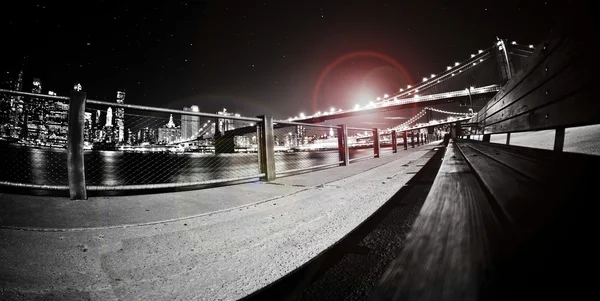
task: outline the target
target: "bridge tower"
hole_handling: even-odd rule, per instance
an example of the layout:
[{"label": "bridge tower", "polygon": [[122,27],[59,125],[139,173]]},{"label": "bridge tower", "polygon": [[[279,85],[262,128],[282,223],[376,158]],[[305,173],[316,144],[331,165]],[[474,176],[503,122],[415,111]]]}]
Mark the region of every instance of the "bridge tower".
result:
[{"label": "bridge tower", "polygon": [[499,39],[497,43],[496,47],[494,47],[494,52],[497,62],[501,78],[501,86],[505,85],[510,79],[514,73],[514,66],[509,58],[507,46],[504,40]]}]

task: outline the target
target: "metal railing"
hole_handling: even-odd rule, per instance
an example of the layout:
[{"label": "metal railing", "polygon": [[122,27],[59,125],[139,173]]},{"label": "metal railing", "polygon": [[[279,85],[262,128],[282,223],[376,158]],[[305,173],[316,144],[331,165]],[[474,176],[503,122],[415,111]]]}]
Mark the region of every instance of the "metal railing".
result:
[{"label": "metal railing", "polygon": [[[4,153],[0,175],[0,186],[34,189],[69,191],[71,199],[87,199],[87,191],[113,191],[197,187],[213,184],[254,179],[272,181],[279,175],[345,165],[369,158],[378,158],[381,154],[381,142],[397,138],[395,134],[384,133],[375,128],[354,128],[338,125],[313,124],[273,119],[269,116],[253,117],[161,108],[86,99],[86,92],[72,91],[69,97],[4,90],[0,90],[0,147]],[[395,143],[391,152],[398,151]]]}]

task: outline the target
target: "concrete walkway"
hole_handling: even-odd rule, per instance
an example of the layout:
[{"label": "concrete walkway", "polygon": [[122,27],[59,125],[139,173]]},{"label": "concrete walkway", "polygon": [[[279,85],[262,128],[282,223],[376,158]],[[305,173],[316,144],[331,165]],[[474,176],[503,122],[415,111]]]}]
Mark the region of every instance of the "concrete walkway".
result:
[{"label": "concrete walkway", "polygon": [[309,260],[340,239],[370,215],[406,183],[433,154],[434,145],[427,145],[342,167],[283,177],[269,184],[257,182],[192,191],[150,195],[92,198],[86,202],[75,202],[62,198],[37,197],[3,194],[0,198],[0,300],[39,299],[52,300],[236,300],[274,281]]}]

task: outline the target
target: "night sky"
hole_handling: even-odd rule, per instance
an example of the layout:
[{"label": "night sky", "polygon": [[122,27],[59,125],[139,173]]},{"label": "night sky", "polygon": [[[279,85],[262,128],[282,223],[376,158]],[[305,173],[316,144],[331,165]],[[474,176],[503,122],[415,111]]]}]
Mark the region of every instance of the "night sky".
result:
[{"label": "night sky", "polygon": [[[392,93],[427,74],[443,72],[448,64],[467,59],[472,53],[492,45],[498,37],[514,40],[521,44],[537,44],[547,36],[554,21],[574,1],[498,1],[494,2],[428,1],[239,1],[172,1],[152,2],[106,1],[79,1],[77,5],[40,2],[2,3],[2,51],[0,69],[13,71],[19,69],[25,55],[25,90],[30,91],[32,77],[41,77],[44,93],[51,89],[61,95],[67,95],[75,82],[81,83],[89,98],[115,101],[116,89],[127,89],[126,102],[179,109],[188,105],[198,105],[203,112],[216,112],[224,107],[247,116],[270,114],[277,118],[287,118],[303,112],[309,114],[332,107],[351,108],[357,103],[364,104],[386,93]],[[319,78],[328,66],[332,69],[323,79],[319,91],[314,91]]]}]

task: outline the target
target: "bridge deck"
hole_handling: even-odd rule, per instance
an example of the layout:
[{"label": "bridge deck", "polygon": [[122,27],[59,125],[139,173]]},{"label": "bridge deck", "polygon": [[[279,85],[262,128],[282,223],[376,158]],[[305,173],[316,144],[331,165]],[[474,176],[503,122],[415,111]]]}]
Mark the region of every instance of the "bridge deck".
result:
[{"label": "bridge deck", "polygon": [[[238,299],[264,286],[296,268],[344,236],[374,212],[408,181],[430,157],[434,146],[418,147],[376,159],[359,162],[348,166],[281,178],[272,184],[252,183],[194,191],[155,195],[99,198],[88,202],[41,203],[17,204],[17,199],[8,200],[9,195],[2,195],[0,246],[0,288],[0,299],[10,299],[20,296],[30,299],[51,299],[58,296],[62,299],[127,300],[155,300],[167,296],[188,300],[201,296],[207,300]],[[6,226],[64,228],[51,231],[22,231],[6,228]],[[232,199],[243,199],[240,194],[249,200],[240,208]],[[115,226],[111,228],[77,229],[72,227]],[[39,212],[31,218],[22,218],[33,211]],[[138,225],[145,221],[155,222],[147,225]],[[183,199],[179,195],[186,195],[193,199]],[[220,206],[211,207],[215,203],[224,203]],[[129,223],[139,223],[125,227]],[[159,221],[168,218],[175,220]]]}]

